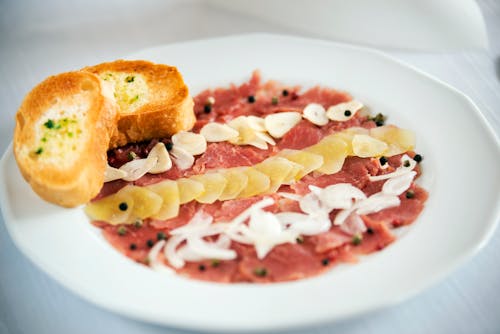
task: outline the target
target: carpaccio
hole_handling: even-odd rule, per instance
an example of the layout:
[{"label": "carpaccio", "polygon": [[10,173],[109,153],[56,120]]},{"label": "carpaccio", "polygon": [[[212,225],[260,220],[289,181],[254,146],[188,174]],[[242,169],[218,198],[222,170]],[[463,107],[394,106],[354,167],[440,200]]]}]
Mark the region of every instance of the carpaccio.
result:
[{"label": "carpaccio", "polygon": [[[230,247],[238,253],[235,260],[187,262],[177,273],[196,279],[218,282],[275,282],[301,279],[319,274],[339,263],[357,261],[359,255],[380,251],[395,240],[392,229],[412,223],[421,212],[428,195],[426,191],[413,182],[410,187],[413,196],[399,195],[401,205],[361,217],[367,228],[366,232],[356,238],[344,232],[337,226],[333,226],[326,232],[317,235],[300,237],[296,243],[286,243],[274,247],[263,259],[259,259],[253,246],[232,241]],[[261,83],[259,72],[254,72],[250,80],[244,84],[204,91],[194,98],[197,121],[192,132],[198,132],[208,122],[225,123],[240,115],[262,116],[283,111],[301,111],[310,103],[319,103],[325,107],[352,100],[348,93],[317,86],[301,93],[300,87],[283,85],[272,81]],[[133,183],[119,180],[106,183],[96,199],[112,194],[128,184],[143,186],[169,179],[175,179],[202,173],[212,169],[254,165],[284,149],[300,149],[315,144],[327,135],[352,127],[372,128],[377,126],[374,120],[366,115],[358,114],[346,122],[329,122],[326,126],[319,127],[303,119],[272,146],[265,150],[250,146],[239,146],[225,142],[209,143],[205,152],[196,158],[194,165],[186,170],[179,170],[175,165],[166,172],[154,175],[147,174]],[[147,264],[148,253],[158,240],[169,238],[169,231],[186,224],[200,209],[214,217],[214,221],[229,221],[264,197],[263,196],[204,204],[194,201],[181,205],[178,217],[162,221],[147,218],[141,224],[129,225],[111,225],[101,222],[93,222],[102,230],[105,237],[116,249],[137,262]],[[376,175],[381,168],[380,159],[370,158],[347,157],[341,171],[331,175],[307,175],[292,185],[282,185],[278,191],[303,195],[309,192],[309,184],[323,187],[340,183],[349,183],[360,189],[368,196],[380,191],[384,181],[371,182],[368,175]],[[108,161],[111,166],[118,167],[128,161],[132,151],[139,157],[146,157],[150,149],[159,141],[169,144],[171,139],[165,138],[145,143],[131,144],[108,152]],[[265,210],[275,213],[283,211],[301,212],[296,201],[280,198],[274,193],[275,203]],[[388,158],[389,171],[397,168],[401,163],[401,154]],[[206,108],[206,101],[211,97],[217,102]],[[337,212],[334,210],[329,216],[333,220]],[[411,157],[415,157],[415,152],[405,152]],[[419,165],[415,169],[419,175]]]}]

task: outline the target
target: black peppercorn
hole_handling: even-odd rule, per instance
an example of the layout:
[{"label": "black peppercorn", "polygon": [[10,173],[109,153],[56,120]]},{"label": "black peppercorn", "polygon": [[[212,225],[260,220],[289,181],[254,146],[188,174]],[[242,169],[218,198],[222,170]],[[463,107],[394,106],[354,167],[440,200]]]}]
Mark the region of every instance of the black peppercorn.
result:
[{"label": "black peppercorn", "polygon": [[209,104],[205,104],[204,107],[204,113],[208,113],[207,114],[211,112],[212,110],[212,106]]},{"label": "black peppercorn", "polygon": [[416,154],[413,158],[413,160],[417,162],[418,163],[420,163],[423,159],[423,158],[420,154]]},{"label": "black peppercorn", "polygon": [[254,103],[256,100],[255,96],[251,95],[247,97],[247,99],[249,103]]},{"label": "black peppercorn", "polygon": [[126,211],[128,208],[128,206],[126,202],[121,202],[119,205],[119,210],[124,211]]}]

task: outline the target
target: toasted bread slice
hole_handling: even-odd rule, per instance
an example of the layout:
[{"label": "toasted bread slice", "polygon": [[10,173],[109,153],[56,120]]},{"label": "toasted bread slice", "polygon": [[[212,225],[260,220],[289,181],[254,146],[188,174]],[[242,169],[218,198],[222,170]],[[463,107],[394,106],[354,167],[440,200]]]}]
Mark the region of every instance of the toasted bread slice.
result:
[{"label": "toasted bread slice", "polygon": [[125,60],[114,61],[84,68],[83,70],[97,74],[102,79],[114,84],[114,95],[120,108],[117,129],[113,135],[110,144],[110,149],[131,142],[136,142],[170,136],[182,130],[190,130],[196,120],[193,109],[194,103],[180,73],[175,67],[138,60],[129,61]]},{"label": "toasted bread slice", "polygon": [[52,203],[67,207],[73,207],[87,202],[99,192],[103,184],[107,160],[107,150],[112,132],[116,124],[118,107],[114,101],[110,85],[100,80],[98,76],[88,72],[69,72],[50,77],[38,85],[26,96],[17,113],[14,135],[14,153],[21,173],[40,197]]}]

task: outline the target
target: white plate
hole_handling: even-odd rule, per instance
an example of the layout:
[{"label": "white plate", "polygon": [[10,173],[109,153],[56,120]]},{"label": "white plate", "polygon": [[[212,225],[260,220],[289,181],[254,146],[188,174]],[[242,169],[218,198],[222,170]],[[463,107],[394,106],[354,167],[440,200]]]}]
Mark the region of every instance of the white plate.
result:
[{"label": "white plate", "polygon": [[499,143],[472,101],[453,88],[376,51],[321,41],[271,35],[246,35],[176,44],[149,49],[132,56],[178,66],[194,94],[204,88],[247,80],[253,69],[260,69],[265,77],[292,84],[312,85],[319,84],[349,91],[373,110],[389,115],[391,122],[415,130],[418,139],[417,150],[425,155],[423,181],[430,194],[425,210],[413,226],[397,241],[381,252],[364,258],[359,264],[338,267],[319,277],[295,282],[266,285],[225,285],[200,282],[179,277],[159,274],[131,261],[111,248],[90,224],[80,208],[69,210],[50,205],[40,200],[22,179],[10,149],[2,158],[0,170],[0,198],[7,228],[16,244],[32,261],[67,288],[86,299],[109,310],[149,322],[193,329],[219,331],[238,331],[279,329],[330,322],[397,303],[438,281],[485,245],[499,219],[500,188]]}]

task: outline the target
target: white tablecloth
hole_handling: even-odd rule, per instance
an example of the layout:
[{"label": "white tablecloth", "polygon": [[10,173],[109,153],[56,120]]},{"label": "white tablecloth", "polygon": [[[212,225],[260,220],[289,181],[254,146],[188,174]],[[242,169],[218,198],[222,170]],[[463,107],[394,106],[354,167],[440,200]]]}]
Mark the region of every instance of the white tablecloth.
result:
[{"label": "white tablecloth", "polygon": [[[122,57],[142,48],[176,41],[248,32],[296,33],[281,27],[236,15],[191,1],[85,1],[73,2],[65,1],[39,2],[33,1],[0,2],[0,74],[3,84],[0,94],[0,152],[4,152],[12,137],[15,112],[25,94],[48,75]],[[298,331],[302,333],[500,333],[500,231],[497,231],[482,252],[443,281],[412,299],[389,309],[331,325]],[[141,323],[107,312],[75,296],[42,272],[17,250],[8,235],[2,217],[0,220],[0,333],[35,333],[39,334],[70,333],[117,333],[126,334],[179,333],[183,331]],[[460,89],[475,101],[498,135],[500,130],[500,4],[497,0],[480,0],[480,4],[489,32],[490,50],[440,54],[385,51],[426,71]]]}]

